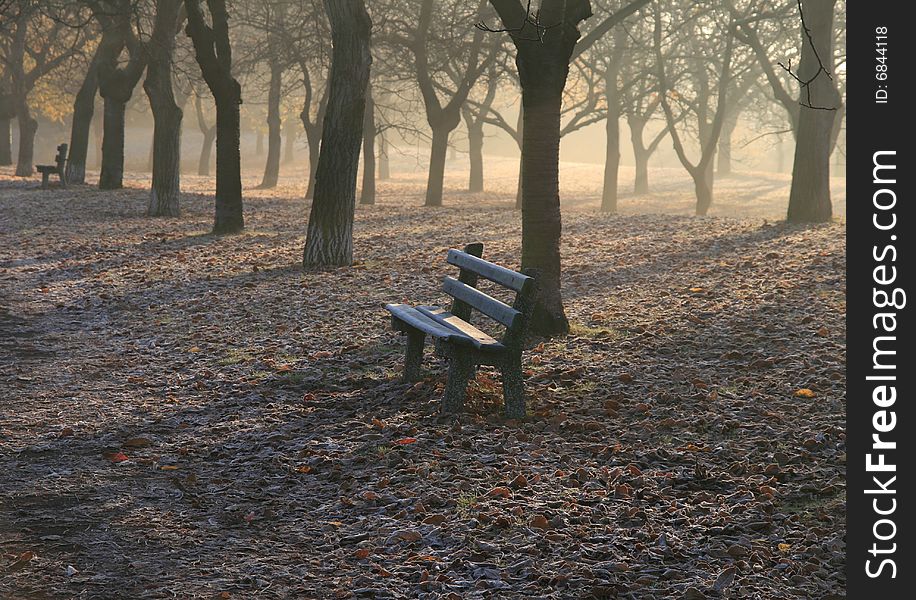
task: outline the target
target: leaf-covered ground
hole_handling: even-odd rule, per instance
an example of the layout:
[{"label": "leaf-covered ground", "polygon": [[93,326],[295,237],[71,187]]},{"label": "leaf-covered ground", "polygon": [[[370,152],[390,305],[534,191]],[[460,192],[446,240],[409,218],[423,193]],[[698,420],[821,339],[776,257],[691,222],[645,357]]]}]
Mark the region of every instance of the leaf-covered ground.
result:
[{"label": "leaf-covered ground", "polygon": [[[654,195],[622,198],[621,217],[597,213],[600,166],[566,165],[563,172],[565,297],[574,332],[564,340],[534,340],[525,357],[530,418],[518,423],[501,420],[499,375],[482,368],[460,419],[441,417],[436,410],[444,382],[443,364],[428,353],[428,377],[412,387],[398,382],[404,342],[389,330],[383,302],[437,302],[446,248],[481,240],[491,261],[518,267],[520,215],[513,209],[515,160],[490,163],[490,193],[466,195],[459,165],[447,181],[446,208],[422,209],[423,175],[408,172],[380,185],[378,206],[358,208],[353,268],[305,273],[299,266],[306,213],[301,172],[284,178],[278,191],[246,191],[246,233],[211,237],[211,182],[187,176],[182,219],[145,219],[146,180],[137,175],[123,192],[101,192],[88,186],[46,191],[0,172],[0,597],[231,598],[832,598],[844,596],[845,470],[845,226],[791,227],[777,221],[785,210],[787,176],[757,173],[718,181],[714,218],[693,218],[690,182],[677,170],[653,170]],[[836,180],[837,213],[844,214],[843,180]]]}]

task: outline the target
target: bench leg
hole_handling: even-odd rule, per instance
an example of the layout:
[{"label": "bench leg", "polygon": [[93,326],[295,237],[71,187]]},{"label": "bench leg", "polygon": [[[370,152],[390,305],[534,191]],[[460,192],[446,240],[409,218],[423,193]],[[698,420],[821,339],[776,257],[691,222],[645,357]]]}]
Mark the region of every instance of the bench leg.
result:
[{"label": "bench leg", "polygon": [[521,356],[514,356],[508,358],[502,369],[502,381],[504,396],[504,413],[506,418],[511,419],[521,419],[526,416],[526,412],[523,376],[521,366]]},{"label": "bench leg", "polygon": [[455,352],[449,361],[448,377],[441,409],[445,413],[456,413],[461,411],[464,405],[467,386],[475,371],[475,363],[469,354],[462,352]]},{"label": "bench leg", "polygon": [[41,188],[45,189],[49,187],[49,173],[45,172],[42,172],[42,181]]},{"label": "bench leg", "polygon": [[425,338],[425,334],[418,331],[410,331],[407,335],[408,339],[405,362],[404,375],[404,381],[412,383],[420,380],[422,358]]}]

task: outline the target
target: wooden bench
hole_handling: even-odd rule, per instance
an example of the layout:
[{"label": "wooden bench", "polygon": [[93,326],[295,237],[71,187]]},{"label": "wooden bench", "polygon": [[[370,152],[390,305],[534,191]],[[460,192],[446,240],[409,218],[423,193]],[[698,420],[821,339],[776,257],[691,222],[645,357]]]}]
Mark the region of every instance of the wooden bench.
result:
[{"label": "wooden bench", "polygon": [[57,154],[55,158],[56,165],[36,165],[36,169],[42,174],[42,181],[41,188],[49,188],[49,175],[57,173],[62,187],[66,187],[67,184],[65,167],[68,145],[64,143],[57,146]]},{"label": "wooden bench", "polygon": [[[405,381],[416,381],[419,377],[425,339],[427,335],[435,340],[437,353],[449,360],[448,377],[442,407],[444,413],[458,412],[463,407],[467,385],[474,376],[478,365],[493,365],[501,370],[506,418],[523,418],[526,413],[521,361],[522,347],[527,330],[536,292],[535,271],[519,273],[481,259],[484,244],[477,243],[466,246],[464,251],[452,249],[447,253],[447,262],[460,268],[458,279],[446,276],[442,289],[453,298],[450,310],[434,306],[411,306],[404,304],[389,304],[384,307],[391,313],[393,328],[408,337],[404,374]],[[476,289],[480,276],[515,292],[515,301],[510,306]],[[505,327],[502,337],[498,340],[469,323],[473,309]]]}]

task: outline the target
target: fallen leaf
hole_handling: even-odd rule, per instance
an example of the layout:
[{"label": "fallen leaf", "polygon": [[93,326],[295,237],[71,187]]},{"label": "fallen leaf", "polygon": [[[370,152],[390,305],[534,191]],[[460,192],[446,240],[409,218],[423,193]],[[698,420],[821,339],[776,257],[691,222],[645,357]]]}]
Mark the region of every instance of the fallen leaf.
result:
[{"label": "fallen leaf", "polygon": [[368,557],[370,553],[368,549],[363,548],[356,550],[354,553],[355,558],[360,559],[364,559]]},{"label": "fallen leaf", "polygon": [[795,397],[806,398],[813,398],[816,396],[815,392],[810,389],[806,388],[802,388],[795,391],[794,394]]},{"label": "fallen leaf", "polygon": [[179,467],[174,465],[163,465],[159,468],[164,471],[169,471],[178,470]]},{"label": "fallen leaf", "polygon": [[542,529],[549,529],[549,522],[547,518],[541,514],[533,516],[529,523],[531,527]]},{"label": "fallen leaf", "polygon": [[73,428],[69,427],[65,427],[59,432],[58,437],[66,437],[73,436],[75,432]]},{"label": "fallen leaf", "polygon": [[193,353],[197,353],[201,352],[201,348],[197,346],[194,346],[189,349],[189,352]]},{"label": "fallen leaf", "polygon": [[786,553],[791,549],[791,545],[787,543],[779,543],[778,546],[777,546],[780,552]]},{"label": "fallen leaf", "polygon": [[131,438],[123,442],[122,446],[130,448],[142,448],[147,447],[151,445],[151,441],[147,438],[141,437],[134,437],[136,438]]},{"label": "fallen leaf", "polygon": [[506,487],[494,487],[487,495],[490,497],[502,497],[507,499],[512,497],[512,492]]},{"label": "fallen leaf", "polygon": [[737,571],[735,567],[728,567],[721,572],[714,583],[712,589],[720,593],[727,587],[733,583]]},{"label": "fallen leaf", "polygon": [[407,437],[395,441],[394,443],[398,445],[406,445],[415,443],[418,441],[417,438]]},{"label": "fallen leaf", "polygon": [[129,457],[125,454],[121,452],[109,452],[102,454],[106,459],[113,463],[118,463],[123,462],[129,460]]}]

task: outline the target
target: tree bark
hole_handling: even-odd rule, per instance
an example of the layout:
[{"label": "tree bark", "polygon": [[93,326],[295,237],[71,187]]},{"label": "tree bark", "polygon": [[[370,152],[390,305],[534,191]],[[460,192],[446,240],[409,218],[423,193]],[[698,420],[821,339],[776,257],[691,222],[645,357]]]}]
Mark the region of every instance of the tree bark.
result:
[{"label": "tree bark", "polygon": [[694,183],[697,201],[696,208],[696,216],[706,216],[713,202],[713,195],[714,177],[713,164],[710,160],[704,168],[697,168],[691,173]]},{"label": "tree bark", "polygon": [[363,169],[362,184],[359,203],[363,205],[375,205],[375,186],[376,162],[375,151],[376,126],[375,121],[375,106],[370,85],[367,89],[363,131]]},{"label": "tree bark", "polygon": [[149,54],[146,79],[143,86],[149,100],[154,120],[152,179],[149,204],[147,212],[148,216],[178,216],[180,211],[180,175],[182,110],[175,101],[172,85],[172,61],[179,10],[182,0],[158,0],[154,29],[148,46]]},{"label": "tree bark", "polygon": [[19,144],[16,170],[15,175],[21,177],[28,177],[33,174],[34,142],[38,127],[38,123],[31,115],[30,109],[26,100],[23,97],[18,104],[17,118],[19,129]]},{"label": "tree bark", "polygon": [[432,129],[432,136],[426,193],[425,206],[430,207],[437,207],[442,206],[442,201],[444,182],[444,174],[448,148],[448,138],[451,130],[444,127],[440,127]]},{"label": "tree bark", "polygon": [[482,120],[472,120],[467,122],[470,172],[469,177],[468,191],[472,193],[484,192],[483,153],[484,137]]},{"label": "tree bark", "polygon": [[275,58],[270,65],[270,80],[268,94],[268,112],[267,116],[268,134],[268,150],[262,182],[258,187],[262,189],[274,188],[278,182],[282,144],[281,131],[282,124],[280,114],[281,87],[283,68]]},{"label": "tree bark", "polygon": [[352,233],[356,194],[356,185],[366,105],[366,96],[372,59],[370,51],[370,35],[371,23],[363,0],[325,0],[324,4],[330,21],[332,34],[332,60],[329,78],[329,96],[315,181],[315,187],[303,257],[303,265],[307,267],[343,266],[352,264]]},{"label": "tree bark", "polygon": [[211,125],[207,125],[203,110],[201,98],[199,95],[195,95],[195,107],[197,118],[198,126],[203,136],[203,140],[199,159],[197,172],[199,176],[209,176],[212,150],[216,137],[216,124]]},{"label": "tree bark", "polygon": [[832,218],[832,205],[830,191],[830,157],[833,139],[832,134],[840,99],[833,80],[820,70],[819,57],[830,65],[833,55],[833,25],[835,0],[801,0],[804,17],[802,27],[807,26],[811,37],[802,32],[802,53],[797,75],[803,81],[815,78],[801,90],[801,102],[787,217],[787,222],[829,222]]}]

